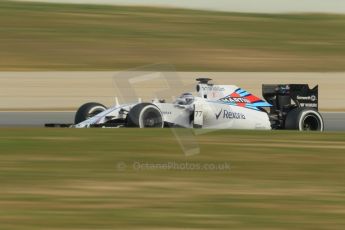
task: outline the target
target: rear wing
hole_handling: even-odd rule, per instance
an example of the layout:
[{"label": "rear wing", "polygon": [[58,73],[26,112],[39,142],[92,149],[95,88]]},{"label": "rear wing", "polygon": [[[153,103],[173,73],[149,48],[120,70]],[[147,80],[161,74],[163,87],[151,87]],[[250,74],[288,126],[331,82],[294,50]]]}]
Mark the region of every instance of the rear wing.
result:
[{"label": "rear wing", "polygon": [[275,109],[282,110],[285,106],[289,106],[293,104],[292,101],[298,107],[306,107],[313,108],[318,110],[318,85],[311,89],[310,89],[308,84],[262,84],[262,90],[263,96],[268,103],[272,104]]}]

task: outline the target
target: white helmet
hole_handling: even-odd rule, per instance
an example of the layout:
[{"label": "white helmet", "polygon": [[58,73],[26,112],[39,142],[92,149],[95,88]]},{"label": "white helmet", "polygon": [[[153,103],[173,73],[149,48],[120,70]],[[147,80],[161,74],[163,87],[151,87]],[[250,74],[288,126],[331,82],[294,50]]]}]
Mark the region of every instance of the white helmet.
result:
[{"label": "white helmet", "polygon": [[190,93],[184,93],[177,99],[177,103],[181,105],[188,105],[194,102],[194,96]]}]

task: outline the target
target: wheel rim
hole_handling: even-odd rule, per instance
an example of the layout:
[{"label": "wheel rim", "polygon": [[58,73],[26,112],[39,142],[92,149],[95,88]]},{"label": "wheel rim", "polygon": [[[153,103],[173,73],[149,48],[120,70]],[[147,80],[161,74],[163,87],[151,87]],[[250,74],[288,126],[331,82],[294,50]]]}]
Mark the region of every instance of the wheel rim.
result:
[{"label": "wheel rim", "polygon": [[317,131],[321,130],[321,123],[318,117],[317,117],[313,115],[308,115],[304,117],[302,125],[302,130],[307,131]]},{"label": "wheel rim", "polygon": [[162,117],[160,113],[155,109],[150,108],[146,110],[142,116],[142,121],[143,127],[150,128],[161,128],[162,126]]}]

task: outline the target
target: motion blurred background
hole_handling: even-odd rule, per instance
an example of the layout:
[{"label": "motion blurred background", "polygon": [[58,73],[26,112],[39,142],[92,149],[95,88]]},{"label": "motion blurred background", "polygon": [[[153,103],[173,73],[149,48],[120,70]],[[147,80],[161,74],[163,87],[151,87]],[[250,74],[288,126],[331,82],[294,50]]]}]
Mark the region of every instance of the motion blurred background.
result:
[{"label": "motion blurred background", "polygon": [[[260,4],[251,4],[247,1],[240,3],[236,1],[189,1],[185,4],[178,1],[135,1],[128,1],[132,4],[149,5],[190,7],[230,10],[241,10],[254,11],[256,7],[260,13],[238,13],[153,7],[69,4],[59,4],[0,1],[0,71],[27,70],[121,70],[154,63],[168,63],[174,65],[177,71],[334,71],[345,71],[345,14],[334,14],[345,10],[344,1],[312,1],[264,1]],[[281,12],[285,5],[285,13],[274,14],[262,13],[262,11],[272,12]],[[308,13],[286,14],[291,11],[307,11]],[[125,1],[104,1],[110,3],[125,3]],[[83,1],[51,1],[55,2],[85,2]],[[88,2],[98,3],[103,1],[89,1]]]},{"label": "motion blurred background", "polygon": [[[163,81],[148,82],[136,88],[139,97],[150,100],[152,92],[165,90],[168,96],[176,96],[184,91],[193,91],[196,77],[210,77],[218,84],[235,84],[259,96],[262,83],[308,83],[312,87],[319,83],[320,110],[340,113],[326,113],[334,125],[331,130],[344,130],[345,93],[345,0],[339,0],[163,0],[126,0],[4,1],[0,1],[0,126],[15,125],[10,128],[0,127],[0,230],[111,229],[185,229],[288,230],[293,229],[318,230],[345,230],[345,201],[344,132],[307,133],[288,131],[273,131],[269,132],[225,130],[194,136],[189,129],[180,129],[177,135],[169,129],[42,129],[43,123],[59,123],[66,114],[66,123],[73,122],[74,111],[84,102],[97,101],[108,106],[114,104],[117,93],[113,83],[113,76],[128,77],[128,70],[136,70],[137,76],[150,74],[168,76],[181,81],[184,87],[162,89]],[[229,164],[231,169],[203,171],[134,168],[133,164],[183,164],[192,162],[200,164]],[[200,148],[200,154],[189,158],[184,155],[178,143]],[[169,66],[165,72],[157,66]]]}]

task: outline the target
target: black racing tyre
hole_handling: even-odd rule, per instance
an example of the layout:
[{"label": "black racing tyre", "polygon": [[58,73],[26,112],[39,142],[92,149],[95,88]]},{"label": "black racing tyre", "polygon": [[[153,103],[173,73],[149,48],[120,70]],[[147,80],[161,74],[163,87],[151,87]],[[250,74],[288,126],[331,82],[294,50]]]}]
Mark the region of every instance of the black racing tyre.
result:
[{"label": "black racing tyre", "polygon": [[83,105],[77,110],[75,117],[75,124],[77,124],[86,120],[106,110],[107,108],[103,105],[99,103],[91,102]]},{"label": "black racing tyre", "polygon": [[142,103],[135,105],[129,112],[127,116],[127,126],[129,127],[150,128],[162,128],[164,127],[164,123],[162,114],[158,107],[153,104],[149,103]]},{"label": "black racing tyre", "polygon": [[285,122],[285,129],[293,130],[306,131],[323,131],[324,129],[324,123],[323,119],[321,115],[317,110],[310,108],[295,108],[288,113]]}]

